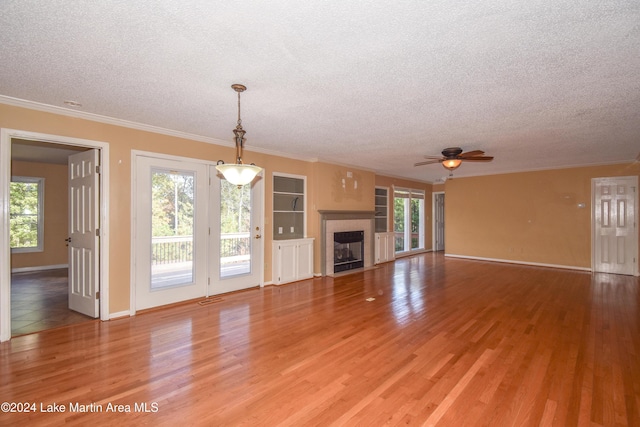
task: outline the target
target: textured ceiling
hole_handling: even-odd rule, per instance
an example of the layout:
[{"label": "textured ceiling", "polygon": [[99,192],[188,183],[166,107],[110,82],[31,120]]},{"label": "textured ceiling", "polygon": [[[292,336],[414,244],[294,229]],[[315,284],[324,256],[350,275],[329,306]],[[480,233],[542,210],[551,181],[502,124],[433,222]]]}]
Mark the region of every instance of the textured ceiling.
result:
[{"label": "textured ceiling", "polygon": [[426,155],[436,155],[445,147],[459,146],[466,150],[482,149],[496,158],[492,163],[463,164],[454,174],[460,176],[635,160],[640,150],[640,2],[636,0],[585,1],[552,0],[438,1],[413,0],[383,1],[272,1],[148,0],[126,1],[0,0],[0,94],[7,103],[10,97],[65,108],[64,99],[82,103],[79,111],[211,138],[212,142],[230,144],[236,117],[236,94],[229,85],[242,82],[249,88],[242,96],[242,119],[248,137],[245,161],[251,161],[251,150],[292,155],[296,157],[358,166],[383,174],[433,182],[448,174],[440,165],[412,167]]}]

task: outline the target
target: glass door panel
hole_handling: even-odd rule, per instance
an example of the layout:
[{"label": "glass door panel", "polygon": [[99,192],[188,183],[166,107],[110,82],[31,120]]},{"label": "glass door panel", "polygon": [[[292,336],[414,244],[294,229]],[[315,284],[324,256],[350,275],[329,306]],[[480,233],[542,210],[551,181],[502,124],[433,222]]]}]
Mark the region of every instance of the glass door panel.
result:
[{"label": "glass door panel", "polygon": [[424,221],[422,216],[423,208],[424,203],[422,199],[416,199],[412,198],[410,202],[411,210],[411,249],[420,249],[424,248],[424,245],[422,235],[422,230]]},{"label": "glass door panel", "polygon": [[137,154],[134,161],[135,167],[133,206],[135,219],[133,234],[136,248],[132,253],[135,278],[133,301],[137,310],[150,308],[205,296],[207,289],[208,267],[208,173],[206,164]]},{"label": "glass door panel", "polygon": [[394,228],[395,252],[401,252],[405,251],[405,201],[408,201],[408,199],[401,197],[394,197]]},{"label": "glass door panel", "polygon": [[173,286],[177,286],[194,283],[194,276],[193,250],[194,246],[194,208],[195,204],[194,191],[195,176],[193,172],[182,172],[156,169],[152,170],[151,183],[152,199],[151,286],[152,290]]},{"label": "glass door panel", "polygon": [[230,183],[226,180],[220,179],[220,186],[220,269],[219,273],[221,278],[227,278],[238,275],[251,274],[251,247],[252,243],[251,232],[251,215],[252,197],[251,185],[237,186]]}]

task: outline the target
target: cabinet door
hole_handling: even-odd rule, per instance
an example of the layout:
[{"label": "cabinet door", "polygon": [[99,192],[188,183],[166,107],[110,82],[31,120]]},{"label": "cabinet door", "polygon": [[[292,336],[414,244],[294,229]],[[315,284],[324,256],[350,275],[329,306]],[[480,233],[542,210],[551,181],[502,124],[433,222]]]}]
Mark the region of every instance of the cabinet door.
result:
[{"label": "cabinet door", "polygon": [[385,240],[386,248],[386,256],[385,261],[391,261],[395,259],[395,236],[393,232],[387,232],[386,235],[386,242]]},{"label": "cabinet door", "polygon": [[278,272],[277,283],[284,283],[297,280],[297,245],[294,243],[278,244]]},{"label": "cabinet door", "polygon": [[297,279],[299,280],[313,277],[313,241],[303,241],[298,244],[298,261],[297,265],[298,269],[297,274]]},{"label": "cabinet door", "polygon": [[377,264],[383,262],[383,258],[384,256],[383,251],[387,248],[384,244],[382,235],[376,232],[375,237],[375,246],[374,250],[375,262]]}]

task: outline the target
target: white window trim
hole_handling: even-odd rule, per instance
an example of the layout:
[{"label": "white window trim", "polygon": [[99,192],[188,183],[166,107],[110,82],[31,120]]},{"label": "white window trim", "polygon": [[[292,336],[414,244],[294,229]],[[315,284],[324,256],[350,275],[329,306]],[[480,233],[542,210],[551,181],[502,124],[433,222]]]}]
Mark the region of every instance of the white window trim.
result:
[{"label": "white window trim", "polygon": [[45,183],[45,179],[41,177],[11,176],[11,182],[30,183],[38,183],[38,204],[37,227],[37,245],[30,247],[21,247],[11,248],[11,253],[28,253],[43,252],[44,248],[44,203]]}]

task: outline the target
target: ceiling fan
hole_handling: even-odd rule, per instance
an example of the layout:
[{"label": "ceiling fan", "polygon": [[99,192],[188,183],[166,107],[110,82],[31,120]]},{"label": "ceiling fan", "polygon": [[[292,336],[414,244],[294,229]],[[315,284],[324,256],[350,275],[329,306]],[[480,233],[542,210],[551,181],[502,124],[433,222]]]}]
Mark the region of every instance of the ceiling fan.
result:
[{"label": "ceiling fan", "polygon": [[484,156],[484,151],[479,150],[475,150],[463,153],[463,150],[459,147],[449,147],[451,148],[446,148],[441,152],[442,156],[423,156],[428,160],[421,162],[415,163],[414,166],[420,166],[429,164],[440,163],[451,172],[460,166],[463,161],[489,161],[493,160],[493,156]]}]

